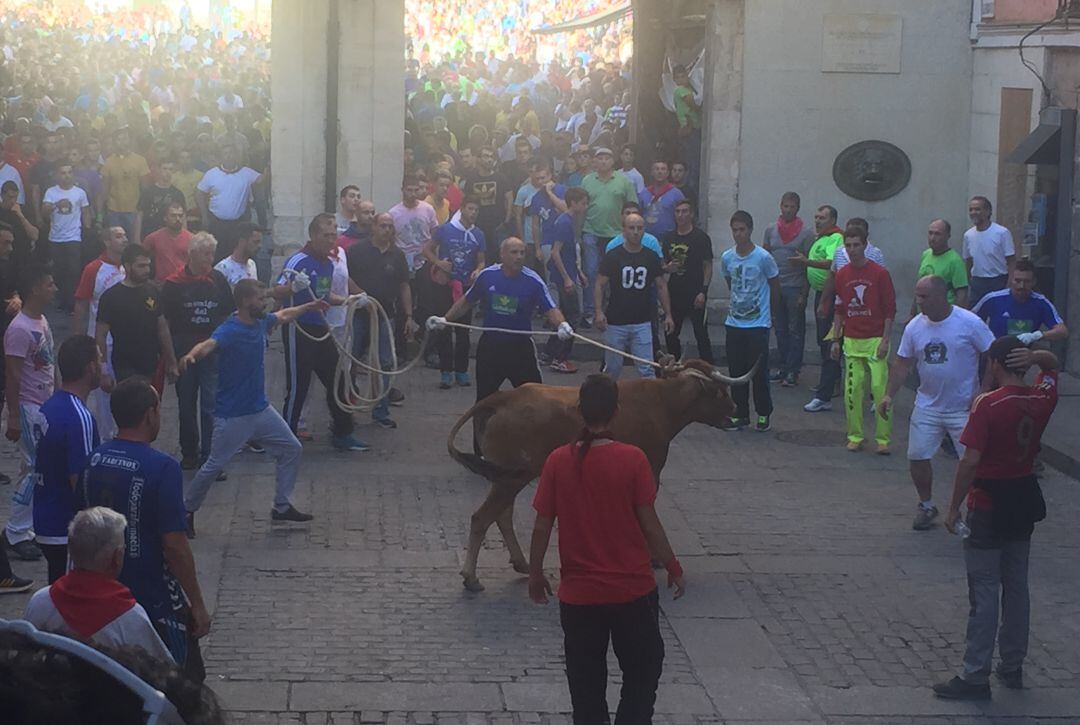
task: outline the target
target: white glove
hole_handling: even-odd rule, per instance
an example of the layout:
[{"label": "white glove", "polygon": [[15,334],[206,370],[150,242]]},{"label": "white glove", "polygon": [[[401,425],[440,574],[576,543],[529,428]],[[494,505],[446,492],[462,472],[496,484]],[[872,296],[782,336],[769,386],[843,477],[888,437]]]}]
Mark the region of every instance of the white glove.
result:
[{"label": "white glove", "polygon": [[557,338],[562,341],[567,341],[572,339],[574,331],[571,325],[568,322],[564,321],[560,323],[557,329]]},{"label": "white glove", "polygon": [[365,293],[361,293],[352,299],[356,309],[363,309],[371,304],[371,298]]},{"label": "white glove", "polygon": [[435,316],[430,316],[426,321],[426,328],[431,331],[444,329],[446,327],[447,321],[445,317]]},{"label": "white glove", "polygon": [[1040,331],[1031,332],[1021,333],[1016,336],[1019,341],[1025,346],[1029,346],[1035,342],[1043,338],[1044,334]]},{"label": "white glove", "polygon": [[295,294],[310,288],[311,282],[310,278],[304,271],[298,271],[293,276],[290,285],[292,292]]}]

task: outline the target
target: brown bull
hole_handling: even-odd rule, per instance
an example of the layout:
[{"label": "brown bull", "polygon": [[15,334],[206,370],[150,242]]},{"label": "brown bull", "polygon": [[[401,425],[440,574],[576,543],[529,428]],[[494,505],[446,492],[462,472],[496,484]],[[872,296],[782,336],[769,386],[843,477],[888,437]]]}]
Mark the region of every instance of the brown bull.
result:
[{"label": "brown bull", "polygon": [[[513,529],[513,504],[518,493],[532,480],[538,478],[550,452],[576,439],[584,425],[577,410],[578,388],[527,384],[512,390],[500,391],[478,402],[456,422],[449,434],[448,451],[455,461],[491,482],[490,493],[471,519],[467,558],[462,574],[465,587],[473,592],[483,590],[476,573],[478,554],[490,524],[496,523],[509,550],[514,571],[528,573],[528,563]],[[716,427],[727,421],[735,409],[727,386],[748,383],[755,370],[739,378],[729,378],[702,361],[692,360],[667,369],[662,379],[638,379],[619,382],[619,410],[610,428],[615,438],[643,449],[658,480],[667,459],[670,442],[686,425],[696,422]],[[478,455],[457,450],[453,440],[468,420],[473,419]]]}]

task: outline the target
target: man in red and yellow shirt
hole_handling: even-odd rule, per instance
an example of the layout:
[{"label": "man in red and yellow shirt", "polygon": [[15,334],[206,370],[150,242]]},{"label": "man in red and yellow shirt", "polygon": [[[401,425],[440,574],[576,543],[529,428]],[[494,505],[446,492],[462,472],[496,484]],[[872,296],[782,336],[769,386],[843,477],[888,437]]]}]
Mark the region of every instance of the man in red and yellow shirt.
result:
[{"label": "man in red and yellow shirt", "polygon": [[[862,448],[864,440],[863,425],[865,372],[869,370],[871,393],[875,401],[880,401],[885,395],[888,376],[889,337],[896,311],[895,291],[888,270],[866,257],[867,238],[864,227],[849,224],[844,235],[844,244],[850,263],[837,271],[835,280],[837,301],[833,325],[832,359],[839,361],[842,350],[846,363],[845,403],[848,436],[847,449],[855,453]],[[875,409],[877,454],[888,455],[892,426],[891,419]]]},{"label": "man in red and yellow shirt", "polygon": [[[1027,650],[1029,627],[1028,559],[1034,524],[1046,517],[1046,505],[1033,468],[1043,432],[1058,402],[1057,359],[1050,351],[1030,351],[1013,335],[997,339],[988,350],[989,372],[998,388],[977,398],[960,441],[966,447],[956,474],[954,491],[944,525],[957,534],[960,504],[967,498],[966,538],[964,544],[970,604],[962,675],[934,686],[937,696],[953,699],[985,700],[990,698],[989,678],[997,634],[1000,660],[996,675],[1008,689],[1023,688],[1022,666]],[[1025,384],[1024,374],[1034,363],[1041,371],[1032,387]],[[1001,612],[1000,635],[998,631],[999,604]]]},{"label": "man in red and yellow shirt", "polygon": [[543,562],[556,517],[560,522],[559,539],[561,578],[558,594],[564,638],[566,669],[575,723],[610,723],[606,696],[608,643],[611,639],[624,676],[616,722],[650,723],[665,652],[658,624],[659,598],[650,562],[650,552],[664,562],[677,599],[684,593],[682,571],[655,511],[656,485],[651,467],[642,449],[613,440],[608,428],[618,408],[618,385],[607,375],[590,375],[581,386],[578,406],[586,427],[577,441],[558,448],[547,458],[533,504],[537,512],[530,554],[529,594],[535,603],[546,603],[552,588],[543,573]]}]

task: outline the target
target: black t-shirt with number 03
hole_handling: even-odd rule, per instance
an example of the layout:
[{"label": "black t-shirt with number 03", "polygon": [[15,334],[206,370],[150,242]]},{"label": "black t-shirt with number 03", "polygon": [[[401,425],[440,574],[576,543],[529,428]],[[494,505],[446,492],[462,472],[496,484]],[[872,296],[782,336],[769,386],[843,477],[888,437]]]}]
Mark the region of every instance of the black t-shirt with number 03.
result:
[{"label": "black t-shirt with number 03", "polygon": [[606,313],[608,323],[614,325],[640,324],[651,321],[651,306],[655,305],[655,298],[651,289],[653,282],[662,272],[661,259],[652,251],[644,248],[632,254],[622,245],[603,255],[598,272],[609,279],[610,297]]}]

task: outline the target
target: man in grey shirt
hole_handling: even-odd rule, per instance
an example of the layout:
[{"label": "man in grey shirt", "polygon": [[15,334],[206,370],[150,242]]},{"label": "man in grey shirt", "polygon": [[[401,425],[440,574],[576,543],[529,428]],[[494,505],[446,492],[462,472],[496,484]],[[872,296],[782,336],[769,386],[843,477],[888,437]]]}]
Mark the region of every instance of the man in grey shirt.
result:
[{"label": "man in grey shirt", "polygon": [[791,264],[791,260],[794,255],[806,256],[814,240],[813,228],[805,225],[798,216],[801,200],[797,193],[791,191],[783,193],[780,204],[781,214],[775,223],[766,229],[762,246],[773,255],[779,270],[779,281],[781,293],[774,327],[777,341],[779,368],[770,372],[770,381],[780,381],[784,387],[791,387],[797,384],[803,360],[805,333],[805,312],[809,288],[805,267]]}]

